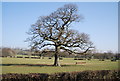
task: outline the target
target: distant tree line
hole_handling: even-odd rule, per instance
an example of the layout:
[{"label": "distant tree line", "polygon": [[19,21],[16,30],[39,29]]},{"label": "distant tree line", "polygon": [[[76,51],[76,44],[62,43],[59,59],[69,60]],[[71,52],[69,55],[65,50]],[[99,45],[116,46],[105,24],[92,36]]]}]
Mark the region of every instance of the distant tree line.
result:
[{"label": "distant tree line", "polygon": [[[0,56],[7,57],[7,56],[14,57],[17,55],[26,55],[31,56],[46,57],[52,57],[50,58],[54,57],[54,52],[55,51],[46,49],[42,51],[32,51],[32,52],[29,50],[16,49],[6,48],[2,48],[0,51]],[[94,59],[100,59],[101,61],[104,60],[108,59],[113,60],[120,60],[120,53],[114,53],[110,52],[102,53],[86,53],[85,55],[73,54],[69,54],[68,52],[62,51],[60,53],[59,51],[60,55],[59,57],[72,58],[76,58],[81,59],[79,58],[84,59],[89,59],[87,60]]]},{"label": "distant tree line", "polygon": [[13,49],[7,48],[1,48],[0,52],[0,56],[5,57],[9,56],[13,57],[17,54],[16,53]]}]

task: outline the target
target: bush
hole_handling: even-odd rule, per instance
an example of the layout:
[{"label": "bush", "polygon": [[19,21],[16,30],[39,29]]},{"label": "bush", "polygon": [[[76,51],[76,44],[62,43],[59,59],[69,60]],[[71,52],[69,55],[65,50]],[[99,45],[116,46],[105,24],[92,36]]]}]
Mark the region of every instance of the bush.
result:
[{"label": "bush", "polygon": [[50,56],[48,59],[52,59]]},{"label": "bush", "polygon": [[80,58],[74,58],[74,60],[84,60],[86,59]]},{"label": "bush", "polygon": [[89,57],[87,60],[91,60]]},{"label": "bush", "polygon": [[26,58],[30,58],[28,57],[23,57]]},{"label": "bush", "polygon": [[77,60],[77,58],[74,58],[74,60]]},{"label": "bush", "polygon": [[10,74],[3,74],[2,77],[2,81],[48,81],[48,74],[41,73],[27,74],[14,74],[8,73]]},{"label": "bush", "polygon": [[63,60],[64,59],[60,57],[59,60]]},{"label": "bush", "polygon": [[21,56],[17,56],[17,58],[24,58]]},{"label": "bush", "polygon": [[40,59],[40,57],[32,57],[30,58],[36,59]]},{"label": "bush", "polygon": [[85,60],[82,58],[78,58],[78,60]]},{"label": "bush", "polygon": [[111,59],[111,61],[116,61],[116,59]]},{"label": "bush", "polygon": [[106,61],[103,59],[99,59],[99,61]]},{"label": "bush", "polygon": [[11,73],[7,74],[3,74],[2,77],[2,81],[97,81],[95,80],[104,81],[120,81],[120,70],[98,70],[96,71],[87,71],[77,72],[73,72],[69,73],[71,72],[66,72],[51,74],[39,73],[23,74],[9,74]]}]

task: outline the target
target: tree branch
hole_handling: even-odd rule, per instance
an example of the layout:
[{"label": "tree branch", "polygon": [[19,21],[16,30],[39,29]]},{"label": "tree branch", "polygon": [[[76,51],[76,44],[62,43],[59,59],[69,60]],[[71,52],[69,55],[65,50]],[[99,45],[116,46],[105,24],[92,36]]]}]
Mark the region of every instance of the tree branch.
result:
[{"label": "tree branch", "polygon": [[73,51],[64,47],[60,47],[60,49],[62,49],[66,51],[70,54],[73,54],[71,53],[76,54],[84,54],[88,52],[90,48],[95,48],[93,47],[89,47],[83,52],[79,52],[81,53]]}]

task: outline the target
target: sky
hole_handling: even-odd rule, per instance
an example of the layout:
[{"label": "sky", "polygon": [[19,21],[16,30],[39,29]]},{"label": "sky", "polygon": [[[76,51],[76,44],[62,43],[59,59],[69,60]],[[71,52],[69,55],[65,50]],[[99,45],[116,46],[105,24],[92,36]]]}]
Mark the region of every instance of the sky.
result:
[{"label": "sky", "polygon": [[[118,50],[118,3],[116,2],[71,2],[72,3],[76,4],[78,7],[79,8],[78,13],[84,16],[84,20],[78,23],[75,23],[72,28],[79,31],[79,32],[83,32],[88,34],[90,35],[90,39],[94,44],[97,50],[104,52],[109,51],[117,52]],[[70,3],[70,2],[4,2],[2,4],[2,45],[0,44],[1,46],[15,48],[15,47],[24,48],[28,48],[28,44],[27,42],[23,42],[30,36],[26,33],[30,29],[31,25],[35,23],[37,20],[39,16],[46,16],[53,12],[64,5]]]}]

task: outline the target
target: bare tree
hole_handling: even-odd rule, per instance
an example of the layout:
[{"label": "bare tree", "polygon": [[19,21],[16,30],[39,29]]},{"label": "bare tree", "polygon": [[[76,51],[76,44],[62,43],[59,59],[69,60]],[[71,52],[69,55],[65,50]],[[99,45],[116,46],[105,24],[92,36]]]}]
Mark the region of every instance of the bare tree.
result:
[{"label": "bare tree", "polygon": [[48,16],[40,16],[36,23],[31,26],[31,28],[28,33],[30,35],[32,35],[32,37],[30,37],[26,40],[30,41],[30,45],[32,48],[33,49],[42,49],[43,47],[50,46],[54,46],[55,48],[55,52],[54,56],[55,58],[54,62],[54,66],[59,66],[58,60],[59,56],[59,53],[58,53],[60,49],[64,50],[70,53],[70,54],[74,53],[75,54],[83,54],[87,52],[90,48],[93,48],[92,44],[93,43],[89,41],[89,35],[84,33],[80,33],[77,31],[70,29],[71,24],[75,22],[80,22],[83,18],[82,16],[77,14],[77,10],[78,10],[77,6],[73,4],[67,4],[62,7],[57,9],[56,11],[52,13]]}]

